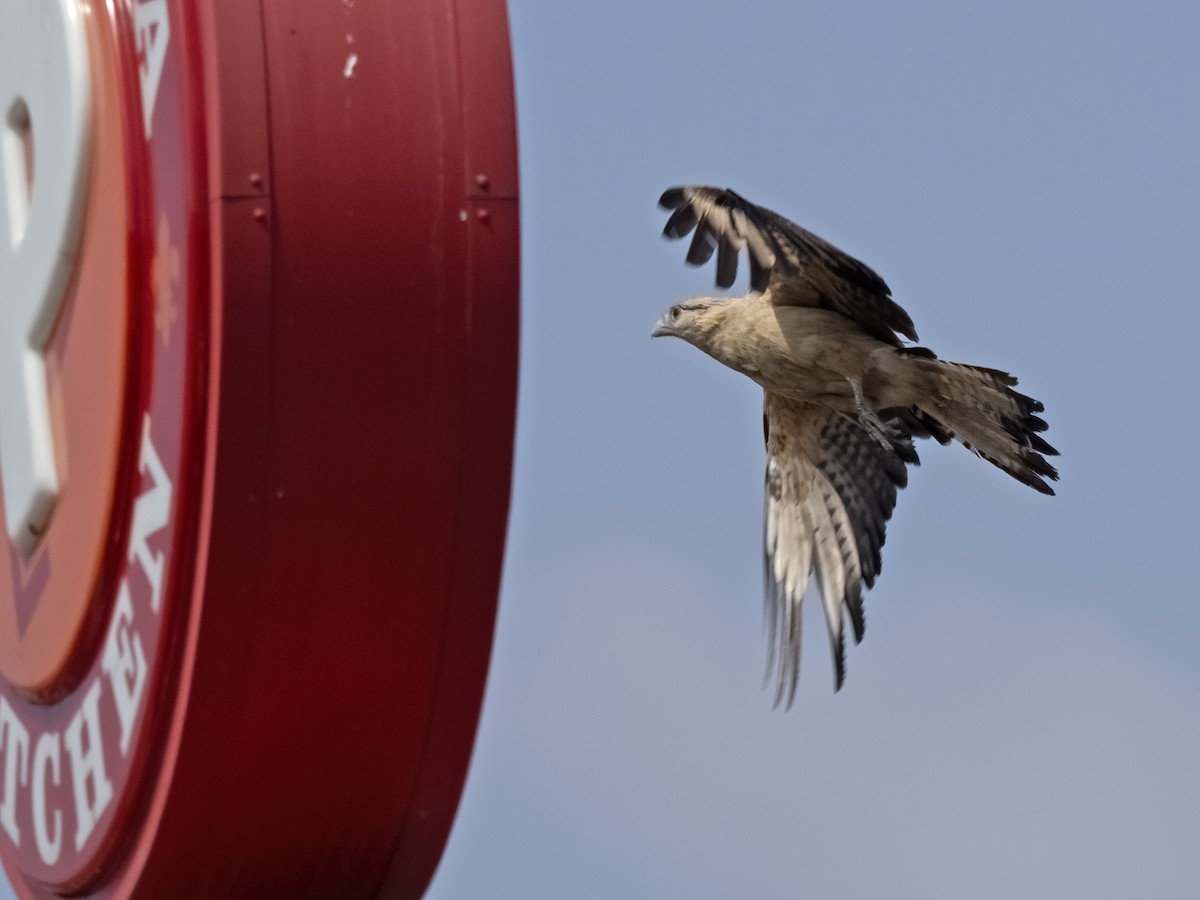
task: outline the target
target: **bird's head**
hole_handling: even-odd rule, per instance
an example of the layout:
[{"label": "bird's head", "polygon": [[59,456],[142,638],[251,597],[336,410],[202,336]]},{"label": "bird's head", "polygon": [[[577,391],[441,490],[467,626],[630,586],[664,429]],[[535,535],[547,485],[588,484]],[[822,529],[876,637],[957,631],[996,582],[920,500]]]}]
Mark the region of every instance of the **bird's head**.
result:
[{"label": "bird's head", "polygon": [[687,300],[673,306],[661,317],[652,333],[652,337],[672,336],[680,338],[702,348],[707,344],[709,335],[718,328],[722,311],[730,298],[700,297]]}]

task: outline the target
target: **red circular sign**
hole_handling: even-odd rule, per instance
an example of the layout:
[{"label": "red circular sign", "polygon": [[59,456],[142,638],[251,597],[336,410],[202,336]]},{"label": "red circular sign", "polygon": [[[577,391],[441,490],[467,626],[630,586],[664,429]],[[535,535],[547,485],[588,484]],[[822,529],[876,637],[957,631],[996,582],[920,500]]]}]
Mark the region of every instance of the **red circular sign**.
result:
[{"label": "red circular sign", "polygon": [[0,467],[8,546],[0,555],[0,852],[19,896],[32,897],[419,896],[433,873],[461,791],[486,674],[508,503],[515,390],[517,322],[517,179],[507,26],[502,0],[423,0],[402,4],[56,0],[55,14],[6,23],[9,65],[0,64],[0,186],[11,253],[0,258],[5,283],[25,285],[0,352]]}]

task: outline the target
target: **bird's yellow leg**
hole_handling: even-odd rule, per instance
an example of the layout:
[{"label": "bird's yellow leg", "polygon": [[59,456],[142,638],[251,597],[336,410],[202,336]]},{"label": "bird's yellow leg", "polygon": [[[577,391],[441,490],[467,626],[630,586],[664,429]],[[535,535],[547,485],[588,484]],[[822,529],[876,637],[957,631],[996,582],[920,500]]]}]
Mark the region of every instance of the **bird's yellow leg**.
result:
[{"label": "bird's yellow leg", "polygon": [[879,416],[865,401],[861,379],[856,376],[846,376],[852,390],[859,423],[869,435],[887,449],[892,450],[898,435]]}]

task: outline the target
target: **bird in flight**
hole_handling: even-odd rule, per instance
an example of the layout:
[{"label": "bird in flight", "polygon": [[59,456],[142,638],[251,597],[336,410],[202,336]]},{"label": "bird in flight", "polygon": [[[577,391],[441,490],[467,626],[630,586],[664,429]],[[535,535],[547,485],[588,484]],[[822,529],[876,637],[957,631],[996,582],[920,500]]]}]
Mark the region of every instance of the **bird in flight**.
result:
[{"label": "bird in flight", "polygon": [[931,437],[943,445],[954,439],[1032,489],[1050,495],[1058,473],[1045,457],[1058,454],[1040,435],[1047,428],[1041,403],[1015,390],[1017,379],[1000,370],[945,361],[926,348],[905,344],[918,338],[911,319],[891,297],[890,287],[871,268],[787,219],[728,190],[689,185],[666,190],[659,205],[670,212],[663,236],[677,240],[695,231],[685,259],[702,266],[716,253],[716,284],[726,289],[735,282],[740,251],[747,250],[751,291],[743,297],[698,297],[672,306],[656,325],[652,335],[679,337],[759,384],[764,389],[764,426],[767,456],[764,519],[765,609],[768,633],[768,674],[776,672],[776,704],[793,702],[799,675],[802,597],[813,576],[820,591],[834,664],[836,691],[844,682],[844,622],[848,619],[856,644],[864,635],[863,590],[872,587],[880,570],[886,523],[907,480],[907,466],[919,463],[913,439]]}]

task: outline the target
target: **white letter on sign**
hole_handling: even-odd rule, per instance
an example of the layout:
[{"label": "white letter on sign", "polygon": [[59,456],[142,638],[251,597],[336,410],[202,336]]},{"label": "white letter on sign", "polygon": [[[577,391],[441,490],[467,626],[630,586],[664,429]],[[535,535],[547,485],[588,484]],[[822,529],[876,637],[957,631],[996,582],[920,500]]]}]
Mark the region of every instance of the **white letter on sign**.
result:
[{"label": "white letter on sign", "polygon": [[62,845],[62,811],[54,810],[53,838],[47,825],[46,768],[48,762],[52,767],[52,778],[55,785],[59,784],[61,775],[60,740],[57,732],[42,733],[36,745],[33,764],[32,797],[32,812],[35,840],[40,857],[45,864],[52,865],[58,861]]},{"label": "white letter on sign", "polygon": [[135,7],[142,106],[144,121],[144,133],[147,140],[151,139],[153,112],[166,54],[170,31],[168,10],[166,0],[144,0]]},{"label": "white letter on sign", "polygon": [[110,682],[121,728],[120,747],[123,755],[127,754],[133,726],[144,692],[147,670],[142,644],[136,631],[131,631],[129,627],[133,617],[133,608],[126,582],[122,581],[119,590],[117,604],[106,642],[102,660],[102,667]]},{"label": "white letter on sign", "polygon": [[20,847],[20,832],[16,820],[18,774],[21,784],[28,784],[28,764],[29,734],[27,729],[4,698],[0,696],[0,738],[5,756],[4,773],[4,794],[0,806],[0,823],[16,846]]},{"label": "white letter on sign", "polygon": [[149,546],[147,538],[168,524],[173,488],[150,437],[150,420],[148,414],[144,419],[139,469],[151,477],[152,487],[140,495],[135,502],[129,557],[131,562],[136,558],[145,572],[151,586],[151,608],[158,613],[161,599],[163,568],[163,554],[153,552]]},{"label": "white letter on sign", "polygon": [[5,4],[0,39],[0,288],[0,466],[8,535],[21,552],[29,553],[47,524],[59,490],[45,371],[45,350],[74,269],[87,193],[90,72],[83,12],[75,0]]},{"label": "white letter on sign", "polygon": [[[77,822],[75,837],[75,850],[81,850],[113,796],[112,783],[106,775],[98,709],[101,681],[96,679],[86,694],[80,708],[64,731],[64,741],[71,764]],[[86,723],[86,751],[84,728]],[[89,799],[89,781],[92,786]]]}]

